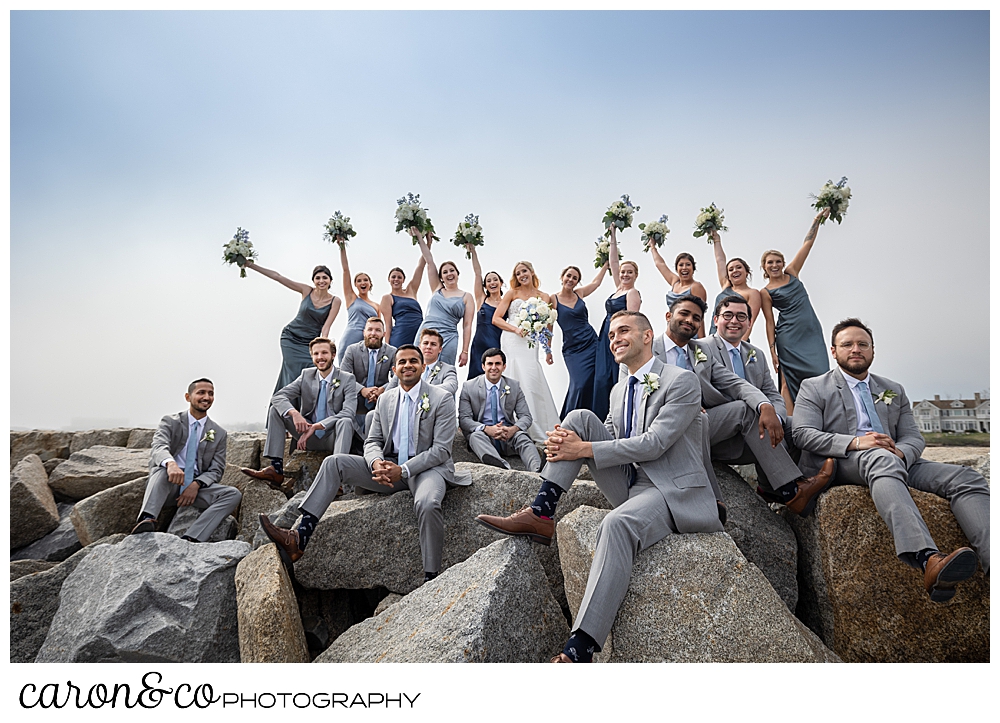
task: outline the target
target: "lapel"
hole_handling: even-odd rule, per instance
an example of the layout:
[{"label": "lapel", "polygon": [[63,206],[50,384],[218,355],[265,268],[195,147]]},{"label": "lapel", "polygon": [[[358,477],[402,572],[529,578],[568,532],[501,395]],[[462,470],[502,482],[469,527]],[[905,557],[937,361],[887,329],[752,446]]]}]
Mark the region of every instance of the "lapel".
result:
[{"label": "lapel", "polygon": [[[646,408],[650,395],[646,393],[641,378],[636,386],[636,400],[637,410],[636,429],[633,430],[633,435],[641,433],[645,431]],[[655,360],[649,372],[659,374],[659,368],[663,368],[659,360]]]},{"label": "lapel", "polygon": [[205,436],[212,427],[212,420],[207,415],[204,420],[202,439],[199,440],[198,446],[196,454],[198,462],[198,468],[201,472],[205,472],[207,468],[205,457],[206,451],[209,444]]},{"label": "lapel", "polygon": [[[508,425],[513,424],[515,420],[514,391],[511,386],[511,392],[501,397],[501,405]],[[498,394],[504,394],[504,387],[511,385],[505,377],[501,376],[499,383],[499,389]]]},{"label": "lapel", "polygon": [[662,361],[666,361],[665,356],[665,346],[662,334],[655,337],[652,347],[653,355]]},{"label": "lapel", "polygon": [[698,373],[699,369],[696,354],[696,347],[693,341],[689,341],[685,348],[688,358],[691,370],[692,370]]},{"label": "lapel", "polygon": [[384,363],[382,360],[383,356],[387,356],[384,350],[386,345],[383,343],[376,352],[376,383],[380,372],[382,364]]},{"label": "lapel", "polygon": [[835,385],[839,388],[849,429],[847,433],[854,435],[857,431],[858,426],[858,422],[853,394],[848,383],[844,378],[842,373],[837,368],[831,372]]},{"label": "lapel", "polygon": [[401,385],[385,392],[380,399],[384,397],[386,403],[384,413],[387,418],[383,427],[384,431],[383,449],[387,449],[391,446],[394,428],[393,425],[395,420],[398,403],[398,394],[403,393]]},{"label": "lapel", "polygon": [[616,383],[612,390],[610,400],[611,417],[616,439],[620,439],[624,433],[624,429],[621,427],[624,404],[625,395],[627,388],[627,381]]},{"label": "lapel", "polygon": [[[421,421],[424,414],[421,410],[416,409],[413,436],[415,444],[414,454],[419,452],[420,448],[420,435]],[[422,395],[427,392],[429,385],[426,381],[421,380],[418,385],[417,405],[419,406],[422,401]],[[427,412],[428,416],[431,413]]]},{"label": "lapel", "polygon": [[474,394],[471,401],[473,402],[473,410],[476,421],[481,421],[485,412],[486,400],[486,384],[485,373],[475,378],[477,382],[473,388]]},{"label": "lapel", "polygon": [[732,366],[732,361],[724,341],[719,337],[714,335],[710,338],[712,339],[713,347],[717,350],[719,359],[727,369],[736,373]]},{"label": "lapel", "polygon": [[180,454],[184,454],[186,448],[190,424],[190,417],[187,411],[179,413],[180,433]]},{"label": "lapel", "polygon": [[883,386],[879,384],[875,377],[869,373],[869,388],[873,401],[873,405],[880,420],[885,433],[894,437],[890,428],[888,410],[887,406],[884,402],[880,403],[875,402],[875,397],[885,390]]}]

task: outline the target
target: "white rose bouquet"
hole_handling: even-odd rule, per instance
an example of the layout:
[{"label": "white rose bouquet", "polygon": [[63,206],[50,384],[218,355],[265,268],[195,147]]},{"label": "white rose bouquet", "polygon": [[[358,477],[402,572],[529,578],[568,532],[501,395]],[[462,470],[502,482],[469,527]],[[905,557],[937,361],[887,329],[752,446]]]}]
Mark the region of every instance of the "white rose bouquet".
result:
[{"label": "white rose bouquet", "polygon": [[342,247],[346,245],[347,239],[357,235],[350,222],[350,217],[344,216],[338,209],[324,226],[324,240],[338,244]]},{"label": "white rose bouquet", "polygon": [[[408,193],[405,197],[397,199],[397,207],[395,217],[397,221],[396,232],[407,230],[412,226],[417,228],[421,232],[428,232],[434,240],[439,240],[434,231],[434,227],[427,213],[428,209],[421,207],[419,194]],[[418,244],[415,237],[412,244]]]},{"label": "white rose bouquet", "polygon": [[[599,236],[596,241],[596,252],[594,264],[595,268],[600,269],[604,264],[609,262],[610,254],[610,240]],[[623,259],[623,254],[619,250],[618,255],[619,262]]]},{"label": "white rose bouquet", "polygon": [[[469,214],[465,218],[465,220],[459,223],[454,237],[452,241],[456,247],[464,248],[468,245],[477,246],[482,246],[483,242],[482,229],[479,223],[479,219],[478,215]],[[471,254],[466,248],[466,257],[471,259]]]},{"label": "white rose bouquet", "polygon": [[643,250],[647,252],[653,244],[658,248],[663,246],[666,236],[670,231],[666,224],[668,217],[664,213],[659,220],[646,224],[639,224],[638,227],[643,233],[641,239],[644,244]]},{"label": "white rose bouquet", "polygon": [[[831,180],[825,183],[818,194],[809,194],[815,201],[811,206],[817,209],[830,208],[829,218],[840,224],[847,210],[851,196],[851,189],[847,185],[847,177],[843,177],[836,185]],[[826,217],[819,220],[821,225],[825,223]]]},{"label": "white rose bouquet", "polygon": [[634,212],[638,211],[640,207],[632,205],[628,195],[621,195],[621,200],[615,201],[608,209],[603,217],[603,221],[606,229],[604,236],[610,236],[610,230],[613,224],[619,231],[631,227]]},{"label": "white rose bouquet", "polygon": [[728,227],[723,225],[724,219],[723,210],[716,207],[713,201],[710,206],[702,209],[695,222],[696,229],[693,236],[698,238],[706,235],[709,244],[713,243],[711,232],[714,231],[719,232],[728,231]]},{"label": "white rose bouquet", "polygon": [[557,311],[539,297],[531,297],[525,303],[521,305],[513,321],[515,326],[528,332],[526,336],[529,348],[533,348],[536,343],[541,345],[546,354],[551,353],[551,342],[553,334],[550,328],[557,320]]},{"label": "white rose bouquet", "polygon": [[240,267],[241,273],[241,278],[246,278],[245,264],[256,259],[258,255],[249,239],[249,232],[238,227],[237,231],[232,240],[224,245],[224,252],[223,261],[228,264],[236,264]]}]

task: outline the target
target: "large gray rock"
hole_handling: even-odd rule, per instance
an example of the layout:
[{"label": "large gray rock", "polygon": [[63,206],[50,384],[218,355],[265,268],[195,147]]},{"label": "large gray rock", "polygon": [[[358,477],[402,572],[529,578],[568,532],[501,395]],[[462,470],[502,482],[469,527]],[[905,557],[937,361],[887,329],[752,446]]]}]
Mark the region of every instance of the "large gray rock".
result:
[{"label": "large gray rock", "polygon": [[[605,646],[595,659],[601,662],[833,662],[839,660],[817,637],[794,617],[760,571],[742,555],[730,537],[724,533],[672,535],[638,554],[632,571],[630,585]],[[608,512],[581,506],[558,523],[560,552],[570,607],[575,617],[584,593],[594,553],[599,525]]]},{"label": "large gray rock", "polygon": [[[323,451],[300,451],[296,449],[291,449],[289,439],[289,448],[284,457],[283,473],[285,477],[285,485],[293,494],[308,490],[314,480],[323,462],[332,453]],[[345,491],[353,491],[353,485],[348,485]]]},{"label": "large gray rock", "polygon": [[[191,505],[183,507],[178,507],[166,531],[179,537],[183,536],[202,514],[203,510]],[[205,542],[219,542],[235,538],[238,528],[238,521],[231,515],[223,519]]]},{"label": "large gray rock", "polygon": [[10,580],[11,582],[22,577],[47,570],[55,566],[58,563],[46,561],[29,559],[27,560],[21,560],[11,561],[10,566]]},{"label": "large gray rock", "polygon": [[130,536],[115,546],[99,546],[79,564],[62,585],[60,604],[35,662],[239,662],[235,576],[236,564],[251,551],[248,544],[232,541],[209,544],[188,543],[172,535],[153,533]]},{"label": "large gray rock", "polygon": [[71,440],[73,436],[73,432],[63,432],[48,430],[32,430],[28,431],[10,432],[10,463],[11,469],[25,457],[31,454],[35,454],[44,462],[54,459],[64,459],[69,457]]},{"label": "large gray rock", "polygon": [[102,537],[113,534],[131,532],[140,513],[148,477],[142,477],[118,485],[95,494],[77,503],[70,514],[70,518],[80,542],[85,546]]},{"label": "large gray rock", "polygon": [[548,587],[543,571],[527,540],[506,539],[494,542],[402,599],[377,616],[352,627],[335,640],[314,662],[545,662],[562,648],[570,632],[563,615]]},{"label": "large gray rock", "polygon": [[[482,462],[469,447],[463,432],[457,429],[453,445],[453,459],[455,463],[464,462],[479,464]],[[518,455],[513,455],[505,457],[513,470],[522,471],[526,471],[526,468]]]},{"label": "large gray rock", "polygon": [[50,625],[59,607],[59,592],[65,580],[82,560],[101,545],[114,544],[125,538],[124,534],[100,540],[93,544],[78,551],[63,562],[48,570],[20,578],[10,583],[11,629],[10,659],[12,663],[33,662],[48,633]]},{"label": "large gray rock", "polygon": [[[289,498],[280,508],[267,514],[272,523],[281,528],[290,529],[296,528],[301,514],[299,506],[306,495],[306,491],[302,491]],[[257,530],[254,534],[252,545],[254,550],[272,542],[258,525]]]},{"label": "large gray rock", "polygon": [[129,448],[148,449],[152,447],[152,440],[155,430],[146,428],[137,428],[130,431],[127,441],[125,446]]},{"label": "large gray rock", "polygon": [[260,469],[260,454],[266,434],[255,432],[230,432],[227,436],[227,464],[239,468]]},{"label": "large gray rock", "polygon": [[49,485],[56,491],[72,500],[79,500],[131,480],[144,476],[148,473],[150,450],[108,446],[95,446],[72,454],[69,460],[59,465],[53,472],[49,479]]},{"label": "large gray rock", "polygon": [[112,429],[97,429],[77,432],[73,434],[73,438],[70,447],[70,457],[74,453],[96,446],[123,447],[127,445],[132,430],[127,428],[114,428]]},{"label": "large gray rock", "polygon": [[57,562],[63,561],[82,547],[70,516],[74,505],[66,503],[57,503],[57,508],[59,515],[59,524],[56,529],[44,537],[17,550],[11,554],[11,560],[26,560],[30,559]]},{"label": "large gray rock", "polygon": [[239,529],[236,539],[244,542],[251,543],[260,528],[259,514],[270,514],[280,509],[287,501],[287,497],[281,492],[271,489],[266,483],[256,480],[249,480],[243,491],[243,495],[239,509]]},{"label": "large gray rock", "polygon": [[241,662],[278,663],[310,662],[310,657],[293,587],[275,546],[269,545],[255,551],[243,558],[237,567],[235,579],[238,615],[239,642]]},{"label": "large gray rock", "polygon": [[789,610],[795,612],[798,599],[797,566],[797,542],[794,532],[785,520],[773,511],[739,475],[726,465],[716,464],[714,468],[728,511],[728,518],[724,528],[747,559],[758,567],[784,601]]},{"label": "large gray rock", "polygon": [[10,543],[11,549],[22,547],[43,537],[58,527],[59,515],[42,461],[37,455],[31,454],[20,461],[11,472],[10,493]]}]

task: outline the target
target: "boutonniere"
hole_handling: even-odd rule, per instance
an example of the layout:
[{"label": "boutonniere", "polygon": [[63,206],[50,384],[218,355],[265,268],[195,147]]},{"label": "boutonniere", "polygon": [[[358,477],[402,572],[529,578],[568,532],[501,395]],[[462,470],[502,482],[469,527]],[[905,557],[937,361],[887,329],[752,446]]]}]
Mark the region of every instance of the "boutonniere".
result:
[{"label": "boutonniere", "polygon": [[704,352],[699,347],[695,346],[694,351],[696,363],[707,362],[708,358]]},{"label": "boutonniere", "polygon": [[215,441],[215,429],[208,429],[205,434],[201,441],[204,442],[204,441],[213,442]]},{"label": "boutonniere", "polygon": [[889,390],[885,390],[879,393],[879,395],[875,398],[875,402],[882,402],[887,405],[891,405],[893,399],[899,395],[890,389]]},{"label": "boutonniere", "polygon": [[339,378],[335,378],[332,383],[332,386],[335,390],[337,387],[338,389],[341,384],[341,382]]},{"label": "boutonniere", "polygon": [[747,354],[747,364],[755,363],[756,359],[756,349],[750,349]]},{"label": "boutonniere", "polygon": [[649,396],[659,388],[659,375],[652,373],[647,373],[642,378],[641,383],[644,389],[644,396]]},{"label": "boutonniere", "polygon": [[441,370],[441,366],[437,364],[432,370],[432,374],[431,372],[430,379],[432,380],[436,377]]},{"label": "boutonniere", "polygon": [[419,408],[422,413],[426,413],[430,411],[429,395],[426,392],[421,395],[421,398],[419,404]]},{"label": "boutonniere", "polygon": [[501,394],[500,395],[501,398],[507,395],[511,392],[511,389],[509,385],[505,385]]},{"label": "boutonniere", "polygon": [[380,363],[387,362],[389,359],[387,355],[383,354],[383,356],[377,361]]}]

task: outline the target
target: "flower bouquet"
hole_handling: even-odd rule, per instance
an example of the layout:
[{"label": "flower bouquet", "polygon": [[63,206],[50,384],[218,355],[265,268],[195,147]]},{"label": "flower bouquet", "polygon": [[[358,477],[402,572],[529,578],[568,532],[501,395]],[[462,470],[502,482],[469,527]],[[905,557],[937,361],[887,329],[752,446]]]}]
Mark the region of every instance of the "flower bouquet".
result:
[{"label": "flower bouquet", "polygon": [[467,248],[468,245],[477,246],[482,246],[483,242],[482,229],[479,223],[479,219],[478,215],[469,214],[465,218],[465,220],[459,223],[454,237],[452,241],[456,247],[462,248],[466,248],[466,257],[471,259],[471,254]]},{"label": "flower bouquet", "polygon": [[228,243],[224,244],[224,254],[223,259],[226,264],[237,264],[241,270],[241,279],[246,277],[245,263],[256,259],[258,255],[249,239],[249,232],[238,227],[237,231],[233,238]]},{"label": "flower bouquet", "polygon": [[550,328],[556,321],[557,311],[539,297],[531,297],[519,307],[514,319],[514,325],[528,332],[526,337],[529,348],[533,348],[537,343],[541,345],[546,354],[551,353],[551,342],[553,334]]},{"label": "flower bouquet", "polygon": [[[830,208],[829,218],[840,224],[848,207],[852,189],[846,185],[848,177],[842,177],[840,181],[834,185],[831,180],[825,183],[818,194],[809,194],[816,201],[811,205],[817,209]],[[826,219],[822,217],[820,224],[824,224]]]},{"label": "flower bouquet", "polygon": [[632,205],[627,194],[621,196],[621,200],[614,202],[608,209],[605,214],[603,219],[606,230],[604,236],[610,236],[610,228],[614,226],[619,230],[623,230],[630,227],[633,219],[633,213],[639,210],[640,207]]},{"label": "flower bouquet", "polygon": [[[404,197],[397,199],[397,208],[395,212],[395,217],[397,221],[396,232],[403,231],[409,231],[409,227],[415,227],[421,232],[428,232],[433,239],[438,240],[431,220],[427,214],[428,209],[422,208],[420,204],[420,195],[409,193]],[[415,236],[412,242],[415,246],[417,241]]]},{"label": "flower bouquet", "polygon": [[648,252],[651,246],[655,245],[658,248],[663,246],[666,236],[670,231],[666,224],[668,217],[664,213],[659,220],[646,224],[639,224],[638,227],[643,233],[641,239],[644,244],[643,250]]},{"label": "flower bouquet", "polygon": [[723,223],[724,221],[723,210],[716,207],[713,201],[710,206],[702,209],[695,222],[696,229],[692,236],[697,237],[707,236],[708,244],[714,243],[711,235],[712,231],[720,232],[729,230]]},{"label": "flower bouquet", "polygon": [[[596,239],[596,254],[594,264],[595,268],[600,269],[604,264],[609,262],[610,254],[610,240],[600,236]],[[623,259],[623,254],[619,250],[618,255],[619,262]]]},{"label": "flower bouquet", "polygon": [[341,211],[337,210],[324,227],[324,240],[344,246],[348,238],[357,235],[350,222],[350,217],[342,215]]}]

